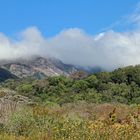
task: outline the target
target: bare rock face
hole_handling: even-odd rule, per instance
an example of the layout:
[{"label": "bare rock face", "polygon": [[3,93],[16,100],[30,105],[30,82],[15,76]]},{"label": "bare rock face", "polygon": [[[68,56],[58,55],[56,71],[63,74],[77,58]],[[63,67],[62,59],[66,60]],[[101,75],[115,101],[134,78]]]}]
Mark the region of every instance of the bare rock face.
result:
[{"label": "bare rock face", "polygon": [[7,63],[2,65],[1,67],[9,71],[13,74],[20,78],[31,76],[41,76],[39,77],[48,76],[54,76],[63,75],[68,76],[72,73],[78,70],[74,67],[75,66],[65,64],[58,60],[53,58],[45,58],[39,57],[35,57],[29,60],[18,60]]}]

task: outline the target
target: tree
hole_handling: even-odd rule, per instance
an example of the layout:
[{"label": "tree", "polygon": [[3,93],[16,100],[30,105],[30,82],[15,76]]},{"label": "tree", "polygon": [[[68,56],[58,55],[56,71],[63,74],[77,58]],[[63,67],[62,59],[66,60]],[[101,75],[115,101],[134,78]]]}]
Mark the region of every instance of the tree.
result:
[{"label": "tree", "polygon": [[114,71],[114,72],[111,73],[111,80],[115,83],[120,83],[118,84],[122,83],[126,83],[127,81],[127,77],[124,69],[119,68],[119,69]]},{"label": "tree", "polygon": [[85,79],[88,83],[88,87],[91,88],[96,88],[98,84],[98,80],[96,76],[94,75],[92,75],[90,76]]},{"label": "tree", "polygon": [[80,81],[75,81],[74,85],[73,83],[72,89],[73,91],[78,93],[81,92],[85,92],[87,90],[88,86],[88,82],[84,80],[78,80]]},{"label": "tree", "polygon": [[106,83],[111,82],[111,76],[109,72],[99,72],[101,73],[97,73],[96,75],[99,81],[103,82],[101,83]]}]

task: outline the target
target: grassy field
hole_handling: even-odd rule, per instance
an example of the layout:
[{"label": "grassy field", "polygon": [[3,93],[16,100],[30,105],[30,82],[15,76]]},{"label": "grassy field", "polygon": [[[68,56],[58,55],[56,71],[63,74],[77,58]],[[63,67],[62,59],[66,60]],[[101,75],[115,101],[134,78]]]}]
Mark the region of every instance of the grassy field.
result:
[{"label": "grassy field", "polygon": [[22,108],[19,108],[15,111],[10,113],[8,117],[6,122],[0,124],[0,140],[140,140],[140,107],[137,105],[131,105],[131,106],[119,104],[99,104],[101,105],[93,104],[89,104],[82,102],[75,104],[66,104],[61,107],[57,105],[55,106],[42,106],[38,105],[30,106]]}]

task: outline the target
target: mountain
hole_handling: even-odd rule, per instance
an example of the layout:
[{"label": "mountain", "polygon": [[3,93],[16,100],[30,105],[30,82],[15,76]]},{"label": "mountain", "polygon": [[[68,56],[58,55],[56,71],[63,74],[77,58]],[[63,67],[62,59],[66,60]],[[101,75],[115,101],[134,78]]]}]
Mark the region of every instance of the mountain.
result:
[{"label": "mountain", "polygon": [[8,79],[13,79],[18,78],[13,74],[9,72],[9,71],[2,68],[0,68],[0,82],[4,81]]},{"label": "mountain", "polygon": [[15,75],[20,78],[27,77],[32,76],[30,77],[41,78],[45,76],[52,76],[63,75],[68,76],[72,73],[78,70],[77,69],[77,68],[72,65],[65,64],[61,61],[53,58],[34,57],[32,58],[27,60],[25,59],[20,59],[13,61],[5,61],[4,65],[2,62],[1,67],[2,68],[5,70],[10,72],[14,75]]}]

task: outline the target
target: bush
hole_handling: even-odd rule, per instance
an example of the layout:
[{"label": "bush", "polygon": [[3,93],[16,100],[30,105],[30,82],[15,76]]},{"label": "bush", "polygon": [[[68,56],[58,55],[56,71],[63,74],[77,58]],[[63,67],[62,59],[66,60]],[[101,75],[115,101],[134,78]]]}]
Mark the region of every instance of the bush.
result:
[{"label": "bush", "polygon": [[14,113],[10,116],[9,120],[6,125],[6,128],[8,132],[16,135],[23,135],[27,136],[31,134],[34,129],[35,129],[36,125],[35,119],[33,118],[33,114],[29,111],[26,109],[22,109],[19,111]]}]

